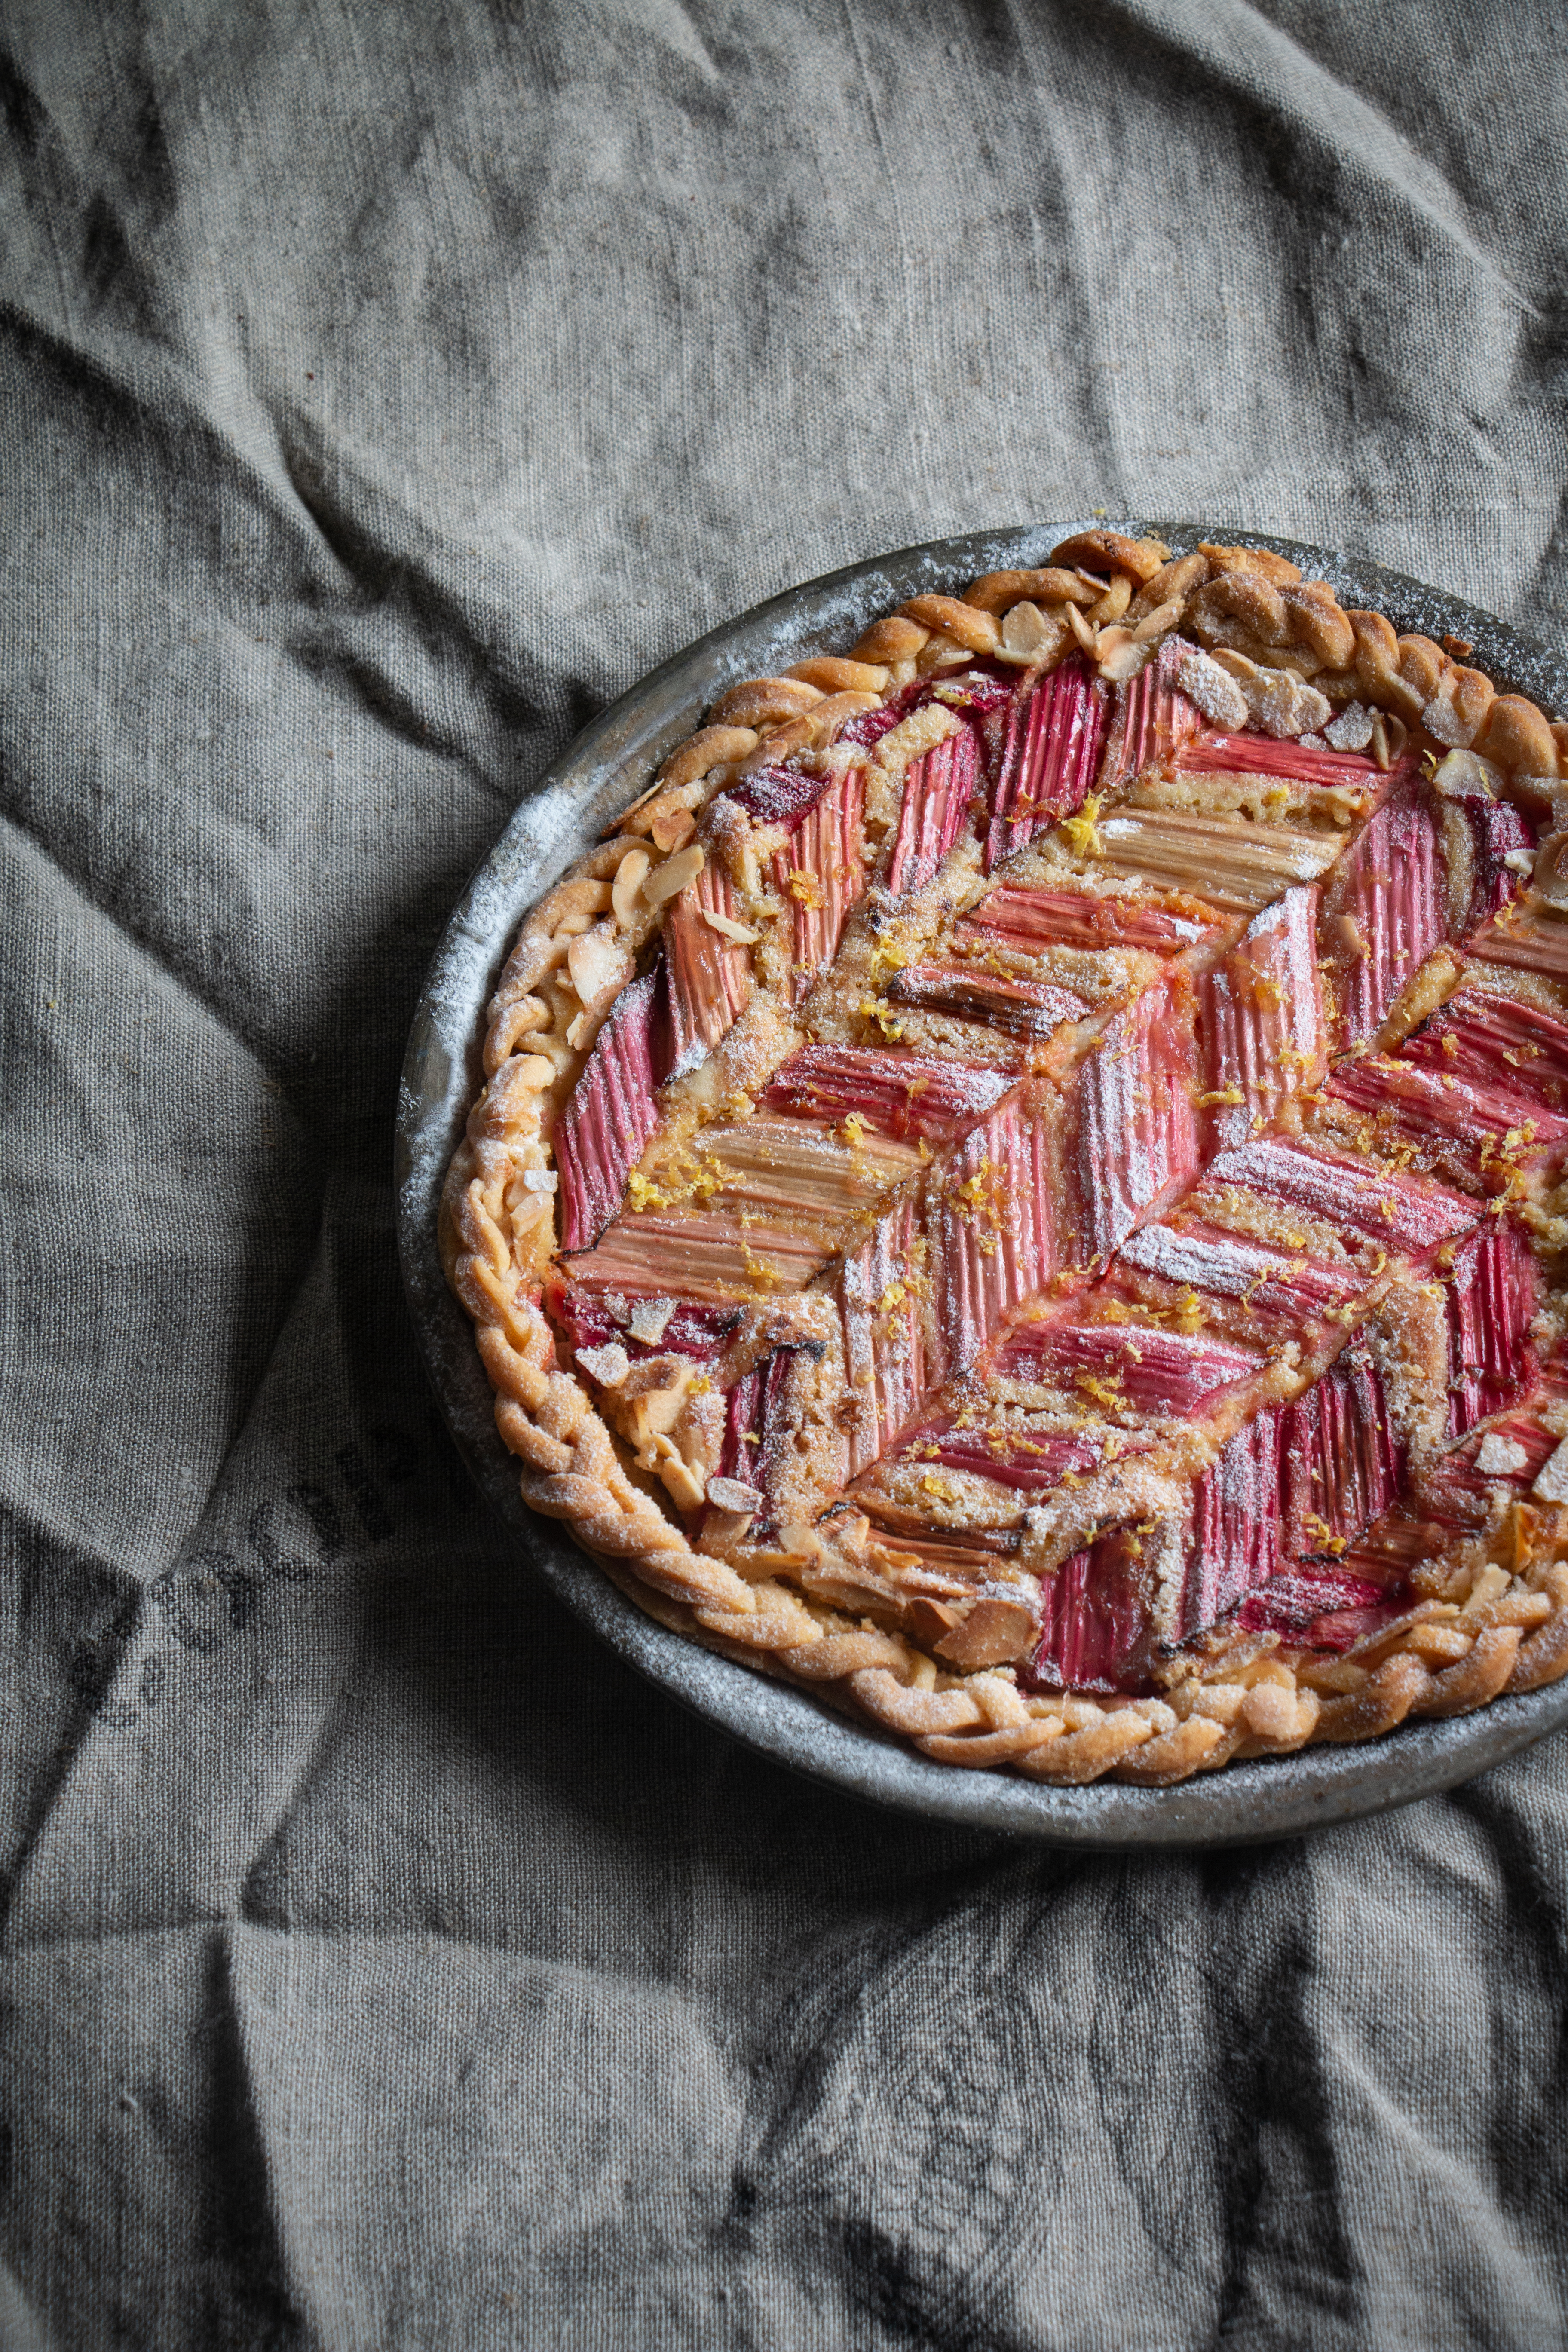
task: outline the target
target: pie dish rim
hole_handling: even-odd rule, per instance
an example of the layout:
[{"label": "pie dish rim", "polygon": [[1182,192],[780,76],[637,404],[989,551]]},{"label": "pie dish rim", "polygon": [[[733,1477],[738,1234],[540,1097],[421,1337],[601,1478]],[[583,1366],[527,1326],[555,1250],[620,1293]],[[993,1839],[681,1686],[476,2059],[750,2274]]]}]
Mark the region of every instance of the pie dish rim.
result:
[{"label": "pie dish rim", "polygon": [[1568,667],[1494,616],[1400,572],[1338,551],[1220,524],[1078,519],[963,535],[873,557],[765,600],[682,650],[612,704],[547,768],[470,880],[449,921],[423,990],[405,1062],[397,1122],[397,1213],[405,1286],[438,1401],[470,1471],[554,1592],[626,1661],[700,1715],[773,1759],[869,1801],[994,1831],[1089,1846],[1244,1844],[1377,1811],[1458,1784],[1568,1721],[1568,1681],[1490,1704],[1475,1714],[1402,1727],[1398,1736],[1360,1747],[1314,1746],[1157,1790],[1100,1780],[1077,1789],[954,1771],[826,1708],[813,1696],[708,1652],[648,1618],[559,1527],[538,1517],[521,1502],[468,1318],[444,1281],[434,1240],[441,1182],[475,1087],[483,1008],[519,922],[620,807],[639,776],[679,742],[729,683],[841,645],[848,633],[904,600],[987,571],[1041,562],[1062,537],[1098,526],[1184,541],[1224,539],[1282,554],[1352,598],[1392,614],[1398,626],[1463,635],[1496,682],[1556,709],[1568,705]]}]

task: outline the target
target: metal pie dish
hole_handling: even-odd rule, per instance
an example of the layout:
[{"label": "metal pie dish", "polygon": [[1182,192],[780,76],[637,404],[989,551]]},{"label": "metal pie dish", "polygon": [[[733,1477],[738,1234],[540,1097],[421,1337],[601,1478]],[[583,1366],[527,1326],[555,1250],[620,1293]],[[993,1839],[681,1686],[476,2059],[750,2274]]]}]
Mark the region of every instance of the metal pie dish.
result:
[{"label": "metal pie dish", "polygon": [[[486,1005],[521,921],[731,684],[850,646],[872,620],[920,593],[959,593],[977,574],[1045,564],[1057,543],[1094,522],[1071,518],[935,541],[858,564],[768,600],[667,662],[603,713],[542,775],[468,884],[437,950],[413,1024],[403,1071],[395,1139],[399,1245],[405,1286],[431,1379],[460,1453],[534,1571],[619,1656],[697,1714],[775,1761],[862,1799],[965,1826],[1092,1848],[1232,1845],[1264,1841],[1387,1810],[1461,1783],[1568,1722],[1568,1679],[1453,1718],[1409,1723],[1363,1746],[1315,1745],[1152,1790],[1107,1780],[1067,1788],[934,1762],[873,1728],[846,1720],[809,1694],[717,1656],[647,1617],[555,1523],[535,1516],[521,1499],[516,1464],[500,1441],[470,1321],[444,1281],[436,1238],[442,1181],[482,1077],[479,1055]],[[1500,690],[1522,693],[1551,712],[1568,709],[1568,665],[1489,614],[1400,573],[1345,554],[1221,525],[1124,520],[1113,526],[1135,537],[1152,532],[1180,553],[1204,540],[1269,549],[1332,585],[1344,603],[1385,612],[1399,631],[1464,637]],[[520,1577],[517,1605],[528,1606],[529,1584]]]}]

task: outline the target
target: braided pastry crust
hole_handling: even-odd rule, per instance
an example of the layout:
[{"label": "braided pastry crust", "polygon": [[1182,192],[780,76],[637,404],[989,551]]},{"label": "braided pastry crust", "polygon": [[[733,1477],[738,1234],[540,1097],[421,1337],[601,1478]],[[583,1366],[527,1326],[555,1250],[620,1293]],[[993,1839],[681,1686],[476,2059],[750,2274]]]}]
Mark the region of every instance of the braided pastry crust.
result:
[{"label": "braided pastry crust", "polygon": [[[752,1298],[729,1370],[753,1380],[768,1347],[789,1355],[803,1425],[858,1472],[752,1536],[756,1490],[711,1472],[716,1409],[708,1379],[669,1354],[634,1366],[616,1342],[563,1360],[545,1298],[559,1262],[560,1134],[595,1042],[657,949],[694,974],[684,1005],[695,1027],[662,1094],[659,1132],[628,1158],[630,1201],[658,1209],[660,1174],[732,1112],[743,1121],[793,1046],[847,1034],[843,1006],[864,983],[855,1034],[906,1037],[961,1061],[975,1033],[960,982],[920,979],[936,931],[981,898],[972,851],[905,846],[910,774],[954,753],[964,730],[942,679],[1011,676],[1037,692],[1068,665],[1128,711],[1170,655],[1171,699],[1242,740],[1354,744],[1381,776],[1468,755],[1481,788],[1546,830],[1528,892],[1498,910],[1486,948],[1527,1003],[1568,1008],[1548,955],[1529,944],[1568,898],[1568,728],[1464,664],[1469,647],[1399,633],[1382,614],[1342,610],[1331,590],[1270,552],[1205,543],[1184,553],[1098,529],[1065,541],[1044,568],[987,574],[957,595],[920,595],[868,626],[848,650],[731,686],[625,813],[524,921],[488,1010],[480,1090],[443,1191],[440,1243],[447,1278],[470,1317],[525,1501],[570,1532],[653,1617],[711,1650],[795,1685],[943,1763],[1073,1786],[1104,1778],[1158,1788],[1240,1759],[1382,1737],[1406,1720],[1456,1716],[1568,1674],[1568,1473],[1547,1468],[1531,1496],[1482,1477],[1466,1528],[1418,1528],[1399,1607],[1333,1649],[1222,1618],[1166,1651],[1142,1691],[1043,1685],[1020,1660],[1018,1626],[1038,1633],[1035,1570],[993,1532],[995,1570],[980,1596],[888,1598],[915,1552],[900,1552],[907,1491],[888,1486],[879,1521],[858,1514],[865,1406],[845,1387],[834,1419],[799,1368],[831,1346],[783,1240],[739,1240]],[[767,828],[783,777],[827,776],[864,860],[916,875],[902,932],[845,919],[815,982],[780,944],[807,934],[837,885],[789,862],[803,834]],[[1155,806],[1170,834],[1229,819],[1252,841],[1278,839],[1269,771],[1148,777],[1132,758],[1131,717],[1105,756],[1124,827]],[[1026,803],[998,855],[1037,890],[1055,855],[1087,920],[1121,903],[1082,864],[1116,856],[1105,835],[1103,781],[1046,839]],[[1395,1054],[1477,965],[1475,944],[1436,947],[1349,1057]],[[1513,1132],[1481,1162],[1552,1279],[1568,1229],[1552,1180],[1518,1175]],[[1171,1495],[1171,1465],[1127,1475],[1121,1518],[1147,1532]],[[1325,921],[1343,926],[1352,982],[1366,905],[1332,877],[1323,885]],[[1300,1098],[1267,1097],[1278,1133],[1301,1132],[1302,1105],[1323,1102],[1303,1081]],[[905,1276],[919,1290],[918,1250],[881,1268],[881,1309]],[[1537,1319],[1552,1347],[1568,1318],[1554,1288]],[[1513,1439],[1483,1434],[1476,1463],[1509,1459]],[[990,951],[999,1001],[1023,965]],[[1040,1021],[1027,992],[993,1023]],[[1093,1479],[1079,1534],[1097,1541]],[[1365,813],[1333,812],[1348,839]],[[1399,1311],[1420,1319],[1416,1284]],[[732,822],[737,795],[757,818]]]}]

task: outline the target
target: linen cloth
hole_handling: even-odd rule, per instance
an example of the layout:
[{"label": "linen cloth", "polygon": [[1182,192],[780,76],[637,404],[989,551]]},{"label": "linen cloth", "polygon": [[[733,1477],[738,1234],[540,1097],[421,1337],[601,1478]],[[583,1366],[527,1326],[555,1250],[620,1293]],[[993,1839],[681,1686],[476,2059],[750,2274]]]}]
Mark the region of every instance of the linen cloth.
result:
[{"label": "linen cloth", "polygon": [[467,1481],[429,1401],[395,1267],[389,1138],[403,1040],[446,911],[513,806],[585,719],[675,648],[768,593],[885,548],[1053,512],[1183,513],[1352,547],[1552,635],[1564,618],[1564,71],[1559,12],[1231,0],[165,0],[132,7],[7,0],[0,10],[0,437],[5,1080],[0,1490],[4,1498],[0,2342],[28,2347],[940,2347],[945,2352],[1558,2346],[1564,2340],[1563,2061],[1568,1748],[1560,1738],[1449,1797],[1316,1838],[1227,1856],[1071,1857],[870,1811],[742,1753],[605,1654],[528,1576]]}]

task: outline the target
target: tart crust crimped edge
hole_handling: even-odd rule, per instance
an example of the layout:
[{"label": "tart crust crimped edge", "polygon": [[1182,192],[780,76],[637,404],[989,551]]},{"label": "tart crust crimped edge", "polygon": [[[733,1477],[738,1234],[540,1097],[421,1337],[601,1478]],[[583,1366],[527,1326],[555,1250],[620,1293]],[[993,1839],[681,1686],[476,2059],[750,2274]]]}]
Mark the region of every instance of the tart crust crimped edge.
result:
[{"label": "tart crust crimped edge", "polygon": [[[744,765],[824,746],[846,719],[927,670],[981,654],[1047,664],[1077,643],[1112,678],[1138,667],[1148,643],[1179,629],[1238,663],[1289,671],[1360,698],[1394,738],[1417,726],[1441,748],[1475,750],[1506,771],[1517,797],[1541,808],[1568,772],[1568,728],[1462,662],[1470,648],[1399,634],[1382,614],[1343,611],[1332,591],[1268,551],[1203,544],[1184,556],[1105,530],[1074,535],[1040,571],[985,575],[961,597],[920,596],[869,626],[847,656],[804,661],[782,677],[742,681],[665,761],[653,783],[526,918],[488,1009],[482,1087],[443,1186],[439,1244],[448,1281],[474,1323],[503,1442],[519,1461],[521,1498],[558,1522],[650,1616],[717,1654],[789,1682],[946,1764],[1013,1769],[1046,1783],[1167,1785],[1237,1759],[1381,1737],[1408,1718],[1455,1716],[1568,1675],[1568,1510],[1515,1512],[1512,1570],[1479,1560],[1463,1598],[1423,1601],[1328,1664],[1268,1635],[1232,1643],[1194,1668],[1165,1699],[1022,1693],[1006,1671],[950,1672],[904,1636],[848,1617],[773,1579],[757,1583],[695,1548],[631,1469],[578,1379],[561,1368],[541,1297],[554,1235],[547,1137],[616,991],[604,978],[620,953],[626,971],[661,914],[642,886],[681,850],[694,811]],[[574,984],[584,962],[604,996],[591,1004]]]}]

